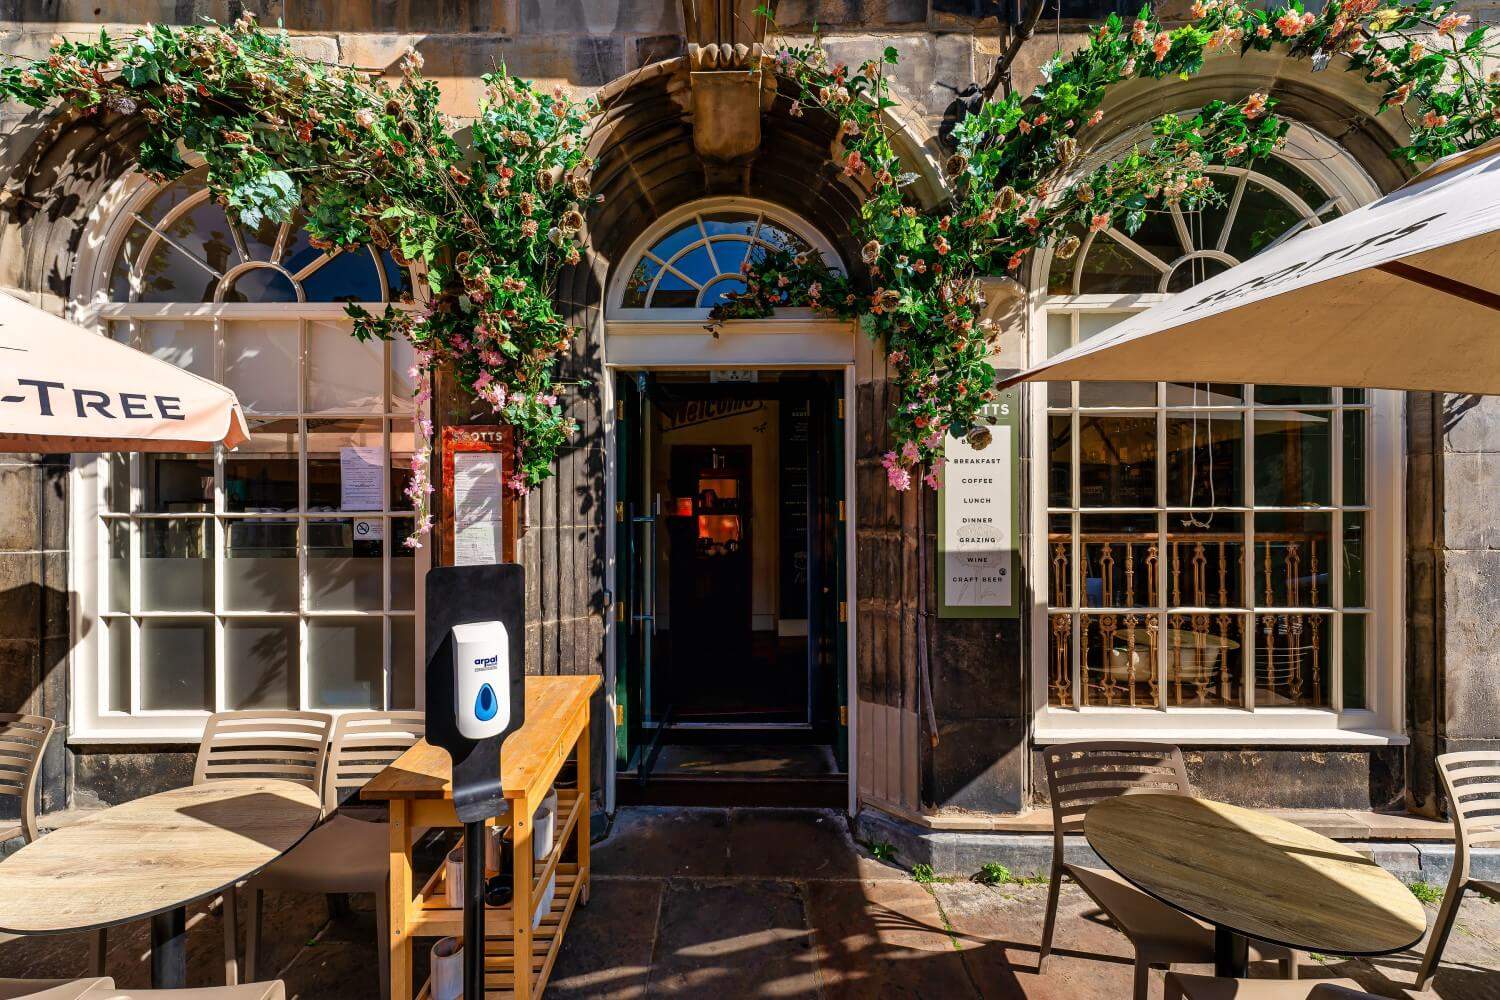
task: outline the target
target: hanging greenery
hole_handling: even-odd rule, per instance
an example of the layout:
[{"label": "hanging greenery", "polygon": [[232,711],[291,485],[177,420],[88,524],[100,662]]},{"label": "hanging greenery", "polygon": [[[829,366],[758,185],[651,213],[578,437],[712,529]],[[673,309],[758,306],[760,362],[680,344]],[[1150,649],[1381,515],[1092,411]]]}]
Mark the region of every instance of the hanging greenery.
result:
[{"label": "hanging greenery", "polygon": [[1336,63],[1383,91],[1381,109],[1400,109],[1411,137],[1394,155],[1414,163],[1431,160],[1500,136],[1500,75],[1483,27],[1461,35],[1470,18],[1427,0],[1396,6],[1373,0],[1333,1],[1315,15],[1298,3],[1271,11],[1224,0],[1197,0],[1186,25],[1167,30],[1146,7],[1130,24],[1113,14],[1093,30],[1083,48],[1047,62],[1036,90],[983,103],[959,120],[951,135],[957,149],[943,166],[951,195],[933,211],[923,211],[903,192],[917,177],[904,172],[882,111],[892,105],[886,76],[899,57],[895,49],[857,68],[831,63],[819,43],[781,49],[776,59],[793,116],[815,109],[837,122],[836,166],[868,192],[850,230],[862,249],[859,282],[829,271],[820,259],[768,253],[747,264],[745,292],[713,310],[714,321],[767,315],[780,305],[801,305],[860,322],[887,350],[899,400],[890,419],[895,446],[883,459],[891,485],[904,491],[919,477],[936,487],[946,433],[986,435],[974,422],[982,406],[994,398],[992,357],[997,331],[983,316],[982,277],[1017,273],[1030,251],[1048,245],[1065,260],[1077,253],[1084,235],[1114,226],[1133,234],[1151,211],[1173,203],[1191,211],[1221,198],[1204,171],[1212,165],[1243,165],[1269,155],[1283,143],[1288,126],[1272,113],[1276,101],[1260,92],[1234,102],[1214,100],[1192,114],[1160,116],[1121,158],[1085,169],[1081,151],[1109,89],[1131,79],[1189,79],[1215,52],[1267,51],[1279,47],[1321,69]]},{"label": "hanging greenery", "polygon": [[[794,116],[816,110],[837,122],[836,167],[868,192],[850,226],[863,250],[858,274],[835,273],[815,254],[769,251],[746,264],[747,291],[714,309],[712,321],[767,315],[778,306],[804,306],[858,321],[886,348],[900,393],[886,465],[891,485],[906,490],[918,478],[936,486],[946,432],[969,432],[981,407],[993,398],[995,328],[984,316],[983,277],[1016,272],[1029,252],[1045,245],[1070,258],[1087,232],[1118,226],[1130,233],[1166,202],[1192,210],[1218,197],[1205,172],[1213,164],[1246,164],[1275,150],[1287,133],[1266,93],[1209,103],[1193,114],[1161,116],[1123,158],[1085,170],[1081,153],[1108,89],[1133,78],[1189,78],[1213,52],[1285,49],[1321,68],[1334,60],[1384,91],[1382,108],[1400,108],[1412,130],[1397,156],[1422,162],[1495,137],[1500,78],[1485,69],[1495,55],[1482,28],[1463,34],[1468,18],[1425,0],[1394,7],[1371,0],[1333,1],[1316,15],[1294,5],[1269,12],[1222,0],[1198,0],[1188,24],[1168,30],[1146,9],[1129,24],[1113,15],[1095,29],[1084,48],[1050,60],[1035,91],[982,103],[957,123],[945,171],[951,194],[935,211],[922,211],[905,192],[916,176],[903,172],[885,120],[895,49],[856,69],[830,63],[819,43],[782,49],[773,60]],[[150,121],[138,154],[143,170],[165,180],[189,170],[184,150],[203,158],[212,195],[243,225],[300,220],[319,246],[336,252],[373,244],[419,270],[426,284],[415,308],[388,308],[380,316],[349,306],[360,339],[406,337],[416,349],[419,414],[425,414],[434,368],[444,365],[515,430],[514,492],[523,493],[550,475],[558,450],[575,431],[558,400],[557,363],[574,335],[553,307],[558,270],[579,260],[592,164],[583,153],[595,107],[500,72],[485,77],[486,93],[462,144],[415,52],[408,52],[395,85],[348,67],[320,63],[297,54],[288,34],[264,30],[248,15],[229,26],[149,27],[123,41],[55,42],[47,59],[0,68],[0,96],[41,108],[60,101],[86,113],[142,114]],[[412,489],[419,535],[429,529],[431,423],[421,415]]]},{"label": "hanging greenery", "polygon": [[373,243],[426,281],[415,304],[373,315],[356,305],[347,307],[359,339],[405,337],[415,348],[419,439],[409,493],[417,514],[413,546],[430,527],[431,377],[443,365],[514,429],[515,451],[510,490],[522,494],[550,475],[558,450],[575,430],[558,400],[557,363],[574,335],[554,309],[552,291],[560,267],[579,261],[591,166],[583,152],[593,102],[574,102],[560,88],[547,94],[502,71],[484,77],[486,92],[462,144],[454,138],[457,123],[439,111],[439,88],[421,76],[421,56],[409,50],[395,86],[353,68],[319,63],[298,55],[286,32],[264,30],[247,14],[231,26],[150,27],[119,43],[104,33],[86,44],[56,39],[46,60],[0,69],[0,96],[40,108],[59,101],[88,113],[141,114],[149,121],[138,154],[143,171],[164,181],[191,169],[183,151],[197,153],[207,165],[207,186],[233,219],[250,228],[300,219],[314,245],[334,253]]}]

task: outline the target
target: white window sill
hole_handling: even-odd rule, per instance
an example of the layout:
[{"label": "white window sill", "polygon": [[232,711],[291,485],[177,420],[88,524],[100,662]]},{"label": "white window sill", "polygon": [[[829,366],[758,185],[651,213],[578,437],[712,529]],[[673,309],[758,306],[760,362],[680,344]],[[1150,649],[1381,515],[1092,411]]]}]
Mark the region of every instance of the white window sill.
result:
[{"label": "white window sill", "polygon": [[1303,728],[1176,726],[1169,720],[1160,720],[1158,725],[1079,725],[1063,726],[1038,724],[1033,736],[1033,743],[1043,746],[1076,741],[1110,740],[1141,740],[1193,745],[1232,746],[1407,746],[1410,741],[1408,736],[1396,731],[1380,729]]}]

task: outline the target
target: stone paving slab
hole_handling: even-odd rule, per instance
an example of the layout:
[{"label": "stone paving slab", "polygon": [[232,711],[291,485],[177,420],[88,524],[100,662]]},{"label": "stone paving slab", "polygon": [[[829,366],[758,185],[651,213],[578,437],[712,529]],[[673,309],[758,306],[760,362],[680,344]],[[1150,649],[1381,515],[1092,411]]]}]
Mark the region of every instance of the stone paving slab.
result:
[{"label": "stone paving slab", "polygon": [[[1053,953],[1040,975],[1036,964],[1046,886],[1032,883],[983,886],[963,880],[918,884],[907,873],[877,861],[849,838],[841,814],[814,810],[630,810],[618,815],[610,838],[594,847],[598,868],[590,905],[577,911],[547,993],[552,997],[615,1000],[777,998],[967,1000],[1121,1000],[1130,994],[1132,954],[1128,941],[1103,922],[1088,899],[1071,885],[1062,892]],[[319,895],[267,894],[266,963],[277,968],[292,1000],[369,1000],[377,994],[373,916],[367,896],[332,919]],[[1341,960],[1311,955],[1300,971],[1305,978],[1352,977],[1380,997],[1431,1000],[1500,1000],[1500,905],[1469,896],[1431,992],[1410,992],[1422,949],[1369,960]],[[87,958],[86,935],[0,940],[0,976],[61,977],[82,975]],[[189,983],[208,986],[222,981],[222,926],[217,908],[198,906],[190,912]],[[108,971],[126,986],[146,983],[148,926],[143,922],[113,934]],[[1160,973],[1153,977],[1152,1000],[1161,998]]]}]

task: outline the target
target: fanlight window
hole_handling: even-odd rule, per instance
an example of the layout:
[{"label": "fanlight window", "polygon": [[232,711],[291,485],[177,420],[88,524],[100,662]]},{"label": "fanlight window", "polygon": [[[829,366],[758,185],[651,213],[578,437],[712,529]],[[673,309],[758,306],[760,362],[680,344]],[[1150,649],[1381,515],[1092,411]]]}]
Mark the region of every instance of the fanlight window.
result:
[{"label": "fanlight window", "polygon": [[328,252],[313,246],[299,219],[283,224],[267,222],[255,229],[231,222],[203,184],[201,172],[196,171],[175,180],[132,216],[133,221],[110,275],[110,298],[120,302],[165,303],[203,302],[220,303],[377,302],[397,298],[405,286],[405,274],[391,258],[368,247],[349,252]]},{"label": "fanlight window", "polygon": [[1152,212],[1139,230],[1129,235],[1114,227],[1087,236],[1074,260],[1054,259],[1049,279],[1050,294],[1113,293],[1177,293],[1213,276],[1310,226],[1338,216],[1337,201],[1289,163],[1277,159],[1258,162],[1254,168],[1210,168],[1209,177],[1224,199],[1221,204],[1190,213],[1174,205],[1169,212]]},{"label": "fanlight window", "polygon": [[761,210],[721,210],[697,212],[651,244],[631,269],[619,303],[622,309],[707,309],[721,301],[727,293],[745,291],[741,265],[767,250],[811,251],[810,241],[796,232],[790,224]]}]

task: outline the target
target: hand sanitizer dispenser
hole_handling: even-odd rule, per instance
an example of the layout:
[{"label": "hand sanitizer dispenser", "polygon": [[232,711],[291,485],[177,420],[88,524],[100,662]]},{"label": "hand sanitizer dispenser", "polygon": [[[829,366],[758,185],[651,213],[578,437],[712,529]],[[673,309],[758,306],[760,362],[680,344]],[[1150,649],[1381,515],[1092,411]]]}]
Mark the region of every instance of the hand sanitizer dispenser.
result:
[{"label": "hand sanitizer dispenser", "polygon": [[506,733],[511,717],[510,694],[509,633],[501,621],[487,621],[453,625],[452,646],[454,661],[454,713],[459,733],[466,738],[478,740]]}]

